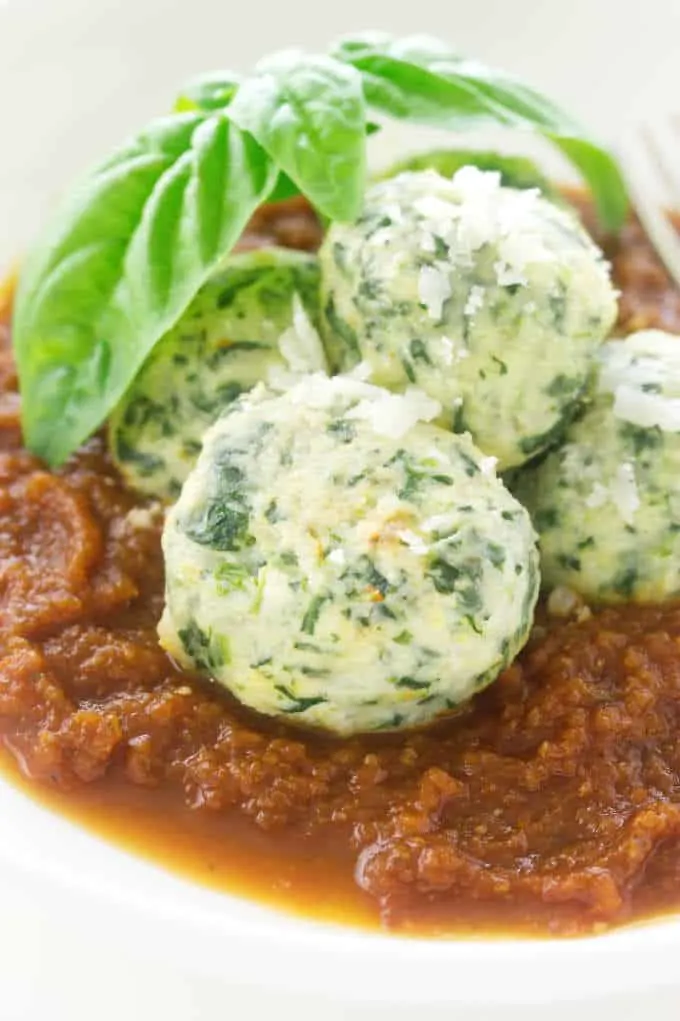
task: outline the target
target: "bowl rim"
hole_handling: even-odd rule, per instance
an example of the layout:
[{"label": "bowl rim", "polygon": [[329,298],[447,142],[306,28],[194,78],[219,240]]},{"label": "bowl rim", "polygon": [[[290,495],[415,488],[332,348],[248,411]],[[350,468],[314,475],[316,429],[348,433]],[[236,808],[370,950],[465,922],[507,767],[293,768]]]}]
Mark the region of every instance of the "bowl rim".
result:
[{"label": "bowl rim", "polygon": [[120,848],[38,802],[0,776],[0,814],[7,823],[0,834],[0,863],[11,880],[26,883],[49,912],[68,911],[71,922],[91,932],[94,919],[106,916],[107,928],[143,957],[160,957],[167,965],[230,982],[284,991],[332,995],[337,1001],[430,1005],[504,1005],[588,1000],[670,986],[680,987],[676,958],[680,942],[680,915],[638,923],[599,935],[566,939],[493,937],[435,939],[385,934],[304,918],[192,882]]}]

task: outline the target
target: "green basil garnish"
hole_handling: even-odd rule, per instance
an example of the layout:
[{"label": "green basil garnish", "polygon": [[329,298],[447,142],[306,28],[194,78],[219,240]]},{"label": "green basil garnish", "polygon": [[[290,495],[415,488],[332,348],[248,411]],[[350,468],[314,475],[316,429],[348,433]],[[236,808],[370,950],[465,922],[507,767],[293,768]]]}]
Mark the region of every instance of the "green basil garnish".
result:
[{"label": "green basil garnish", "polygon": [[276,168],[257,143],[218,111],[212,114],[178,114],[156,122],[94,172],[69,197],[21,272],[14,316],[13,333],[23,400],[23,427],[27,446],[52,464],[59,464],[99,427],[126,390],[157,341],[173,325],[226,252],[234,245],[253,212],[268,196],[276,179]]},{"label": "green basil garnish", "polygon": [[537,132],[556,144],[579,169],[591,189],[602,225],[617,230],[627,213],[626,193],[616,163],[556,106],[515,79],[462,58],[438,41],[419,37],[400,40],[373,34],[340,41],[328,57],[287,51],[259,63],[250,77],[220,71],[194,80],[182,90],[174,115],[158,120],[97,168],[73,191],[35,247],[21,273],[12,328],[22,394],[24,436],[29,448],[55,466],[65,460],[106,418],[131,383],[151,349],[176,322],[215,267],[232,248],[256,208],[265,201],[302,193],[326,219],[351,220],[360,212],[366,180],[366,137],[378,129],[374,114],[455,129],[490,124]]},{"label": "green basil garnish", "polygon": [[228,111],[229,117],[243,129],[250,132],[279,167],[324,215],[332,219],[351,220],[358,216],[362,206],[366,180],[366,120],[361,75],[353,68],[331,58],[312,56],[290,51],[261,62],[252,77],[241,86]]},{"label": "green basil garnish", "polygon": [[199,111],[208,112],[224,109],[232,100],[242,81],[241,76],[225,71],[205,74],[195,78],[187,85],[177,100],[175,106],[175,112]]},{"label": "green basil garnish", "polygon": [[590,187],[601,223],[606,229],[615,230],[621,226],[628,207],[627,194],[620,171],[611,155],[588,139],[581,128],[563,111],[549,100],[514,77],[461,57],[437,40],[425,36],[397,40],[383,33],[369,33],[340,41],[333,53],[362,72],[367,103],[376,110],[394,118],[456,130],[492,124],[541,134],[554,143],[577,168]]}]

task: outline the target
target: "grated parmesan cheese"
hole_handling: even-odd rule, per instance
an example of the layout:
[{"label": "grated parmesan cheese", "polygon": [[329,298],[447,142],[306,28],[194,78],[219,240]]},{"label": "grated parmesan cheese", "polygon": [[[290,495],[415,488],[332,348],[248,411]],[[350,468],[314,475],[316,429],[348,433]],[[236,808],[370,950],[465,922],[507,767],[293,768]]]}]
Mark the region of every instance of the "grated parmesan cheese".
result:
[{"label": "grated parmesan cheese", "polygon": [[[614,476],[608,486],[599,481],[594,481],[591,491],[585,498],[584,502],[587,509],[596,510],[611,502],[617,508],[622,519],[627,524],[632,524],[636,513],[640,505],[640,499],[636,482],[634,465],[630,462],[626,462],[619,465]],[[587,478],[593,472],[592,465],[590,469],[583,467],[583,477]]]},{"label": "grated parmesan cheese", "polygon": [[425,555],[429,552],[429,547],[420,536],[410,530],[404,529],[397,532],[398,538],[415,554],[420,556]]},{"label": "grated parmesan cheese", "polygon": [[[680,397],[680,339],[651,330],[606,343],[599,356],[600,368],[591,402],[567,428],[565,444],[513,478],[513,489],[532,514],[541,542],[543,583],[549,586],[565,585],[597,603],[655,603],[679,598],[680,584],[680,430],[665,428],[674,424],[674,410]],[[587,607],[578,614],[577,620],[587,619]]]},{"label": "grated parmesan cheese", "polygon": [[451,295],[452,291],[451,284],[447,270],[436,265],[421,267],[418,279],[418,295],[421,302],[425,307],[433,320],[441,320],[445,303]]},{"label": "grated parmesan cheese", "polygon": [[[295,404],[317,409],[330,408],[337,402],[348,398],[357,401],[346,413],[346,418],[367,421],[378,435],[401,438],[418,422],[431,422],[441,413],[441,405],[418,389],[411,388],[402,394],[396,394],[349,376],[328,377],[319,373],[303,377],[290,389],[290,399]],[[251,395],[257,398],[258,392],[257,388]]]},{"label": "grated parmesan cheese", "polygon": [[680,339],[658,330],[645,330],[632,335],[622,341],[610,341],[601,350],[598,383],[599,392],[613,395],[613,414],[621,420],[643,428],[658,428],[665,432],[680,432]]},{"label": "grated parmesan cheese", "polygon": [[423,529],[431,533],[446,534],[456,526],[456,518],[450,514],[441,514],[431,516],[423,522]]},{"label": "grated parmesan cheese", "polygon": [[292,325],[279,337],[279,350],[293,373],[316,372],[322,372],[326,370],[326,360],[321,339],[308,314],[297,292],[292,297]]},{"label": "grated parmesan cheese", "polygon": [[498,461],[496,457],[492,456],[482,457],[480,464],[480,469],[483,474],[490,476],[495,474]]},{"label": "grated parmesan cheese", "polygon": [[440,340],[442,349],[443,360],[446,365],[452,365],[454,360],[454,345],[452,340],[446,336],[442,336]]},{"label": "grated parmesan cheese", "polygon": [[[323,307],[328,309],[325,336],[332,366],[349,371],[359,358],[371,361],[373,381],[397,392],[414,383],[442,404],[441,426],[452,428],[461,398],[466,406],[465,424],[479,448],[499,457],[502,470],[520,465],[546,447],[586,385],[595,351],[617,315],[611,284],[600,253],[572,214],[534,192],[503,187],[499,174],[464,166],[449,180],[433,171],[403,173],[381,182],[368,190],[363,216],[354,224],[333,224],[321,249]],[[391,215],[396,203],[402,212],[399,224]]]},{"label": "grated parmesan cheese", "polygon": [[418,390],[412,388],[402,395],[382,391],[376,387],[374,393],[364,399],[347,413],[347,419],[362,419],[368,421],[376,434],[399,439],[412,429],[417,422],[428,422],[433,420],[441,413],[441,405]]},{"label": "grated parmesan cheese", "polygon": [[680,432],[680,398],[667,398],[660,394],[645,393],[630,385],[620,384],[614,391],[613,413],[619,419],[644,428],[652,428],[657,427],[666,432]]},{"label": "grated parmesan cheese", "polygon": [[606,486],[599,482],[595,482],[591,492],[585,499],[585,506],[591,509],[596,509],[607,503],[610,498],[610,493]]},{"label": "grated parmesan cheese", "polygon": [[577,593],[565,586],[558,586],[551,591],[547,601],[547,609],[549,614],[554,617],[565,618],[571,616],[578,608],[581,604],[581,600]]},{"label": "grated parmesan cheese", "polygon": [[367,382],[371,377],[373,373],[373,369],[370,363],[364,360],[360,362],[346,374],[348,378],[363,382]]},{"label": "grated parmesan cheese", "polygon": [[485,288],[479,285],[473,285],[470,290],[464,309],[463,314],[467,317],[472,317],[484,306]]},{"label": "grated parmesan cheese", "polygon": [[163,515],[163,510],[162,505],[157,500],[144,507],[132,507],[125,517],[125,524],[134,530],[149,530],[157,527]]},{"label": "grated parmesan cheese", "polygon": [[634,465],[629,461],[619,465],[612,488],[612,495],[621,516],[626,524],[632,524],[640,505],[640,498],[636,481]]},{"label": "grated parmesan cheese", "polygon": [[[205,435],[201,454],[168,518],[163,539],[166,573],[166,607],[158,630],[162,646],[183,665],[204,672],[256,711],[341,734],[419,726],[468,698],[512,660],[529,635],[539,583],[537,549],[528,514],[501,483],[476,469],[482,458],[468,437],[415,423],[440,411],[438,403],[413,390],[400,397],[357,380],[319,375],[303,378],[286,394],[274,395],[262,388],[238,399],[229,414],[217,419]],[[423,518],[453,518],[451,535],[434,537],[423,529]],[[228,512],[229,548],[224,549],[224,519],[210,513],[217,503]],[[226,476],[220,469],[226,463],[235,469]]]}]

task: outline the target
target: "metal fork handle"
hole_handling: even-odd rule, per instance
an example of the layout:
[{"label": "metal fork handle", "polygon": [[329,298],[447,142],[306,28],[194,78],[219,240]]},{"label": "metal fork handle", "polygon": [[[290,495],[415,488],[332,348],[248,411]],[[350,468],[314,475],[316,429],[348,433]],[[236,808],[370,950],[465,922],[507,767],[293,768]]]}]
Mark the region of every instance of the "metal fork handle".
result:
[{"label": "metal fork handle", "polygon": [[621,163],[633,206],[653,246],[675,282],[680,286],[680,236],[669,218],[666,205],[660,198],[660,192],[665,189],[668,193],[677,197],[677,204],[680,209],[680,137],[673,143],[669,137],[648,127],[626,135],[619,147]]}]

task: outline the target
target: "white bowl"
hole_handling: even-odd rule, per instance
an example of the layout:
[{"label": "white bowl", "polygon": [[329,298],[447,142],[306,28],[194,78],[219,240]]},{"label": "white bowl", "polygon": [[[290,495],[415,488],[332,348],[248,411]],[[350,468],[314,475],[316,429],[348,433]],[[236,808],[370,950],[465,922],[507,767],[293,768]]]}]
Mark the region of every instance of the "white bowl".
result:
[{"label": "white bowl", "polygon": [[[192,885],[112,847],[38,806],[5,782],[0,782],[0,1016],[7,1021],[144,1019],[182,1021],[264,1017],[389,1019],[521,1019],[544,1017],[548,1007],[552,1021],[570,1018],[677,1019],[680,1002],[680,920],[668,919],[581,941],[481,940],[424,941],[400,939],[307,922]],[[177,84],[192,73],[219,66],[244,66],[272,48],[298,43],[316,45],[341,32],[367,27],[436,32],[473,54],[504,64],[551,91],[612,139],[633,112],[668,103],[680,86],[680,10],[676,0],[646,0],[644,23],[636,7],[613,0],[571,0],[568,6],[539,0],[476,0],[475,4],[419,0],[416,12],[397,7],[392,0],[345,0],[333,9],[312,0],[240,5],[204,0],[183,4],[153,0],[0,0],[0,269],[19,255],[68,179],[151,114],[168,108]],[[400,140],[393,134],[387,142],[392,152]]]}]

